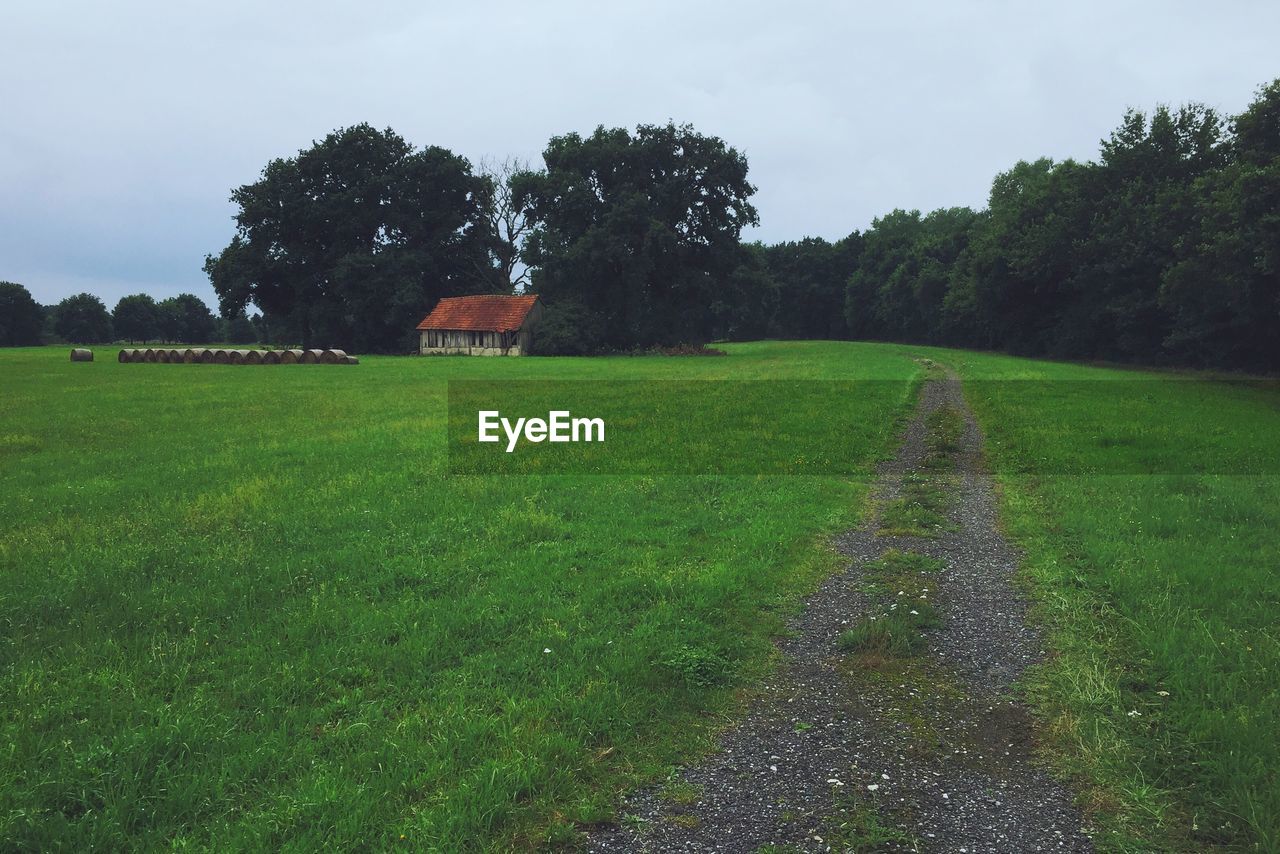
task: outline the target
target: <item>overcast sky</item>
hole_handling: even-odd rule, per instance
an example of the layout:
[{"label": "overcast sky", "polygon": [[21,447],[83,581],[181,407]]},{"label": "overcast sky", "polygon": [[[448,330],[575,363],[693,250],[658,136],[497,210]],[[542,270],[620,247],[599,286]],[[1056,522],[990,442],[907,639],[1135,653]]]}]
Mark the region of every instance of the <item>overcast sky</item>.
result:
[{"label": "overcast sky", "polygon": [[139,290],[160,297],[190,290],[217,305],[200,265],[232,237],[230,188],[254,180],[269,158],[290,155],[335,128],[363,121],[393,128],[416,145],[440,144],[472,159],[516,155],[536,160],[551,134],[674,119],[723,138],[747,154],[762,224],[750,237],[773,241],[815,235],[836,239],[892,209],[984,204],[992,175],[1025,157],[1090,158],[1127,108],[1198,100],[1229,113],[1243,109],[1260,85],[1280,75],[1280,2],[1124,2],[1018,3],[676,2],[351,3],[305,2],[76,2],[5,0],[0,5],[0,279],[23,282],[43,304],[86,289],[109,303]]}]

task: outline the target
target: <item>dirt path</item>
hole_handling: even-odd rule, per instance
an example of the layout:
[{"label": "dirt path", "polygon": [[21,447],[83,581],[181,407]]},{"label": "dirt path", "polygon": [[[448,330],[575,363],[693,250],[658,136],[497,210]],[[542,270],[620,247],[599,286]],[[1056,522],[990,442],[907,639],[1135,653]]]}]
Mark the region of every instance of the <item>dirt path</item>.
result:
[{"label": "dirt path", "polygon": [[720,751],[661,788],[637,793],[622,808],[622,824],[593,832],[586,847],[593,851],[704,851],[767,852],[865,850],[973,852],[1092,851],[1068,792],[1036,765],[1027,711],[1007,696],[1014,680],[1043,654],[1037,634],[1025,624],[1025,603],[1011,582],[1019,557],[996,529],[996,503],[990,478],[981,470],[982,437],[954,377],[927,380],[917,412],[896,458],[880,468],[873,518],[837,540],[852,565],[820,587],[779,645],[785,662],[740,724],[723,735]]}]

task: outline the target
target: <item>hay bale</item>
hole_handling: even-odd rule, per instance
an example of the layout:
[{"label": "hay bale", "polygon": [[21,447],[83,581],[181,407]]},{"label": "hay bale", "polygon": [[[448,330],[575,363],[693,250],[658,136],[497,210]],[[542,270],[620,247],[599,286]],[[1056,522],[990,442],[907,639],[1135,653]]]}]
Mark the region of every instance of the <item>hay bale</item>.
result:
[{"label": "hay bale", "polygon": [[246,364],[246,360],[248,351],[241,349],[234,349],[228,351],[230,359],[230,363],[234,365],[241,365]]},{"label": "hay bale", "polygon": [[281,364],[295,364],[300,362],[304,351],[297,349],[289,349],[281,352],[280,359]]},{"label": "hay bale", "polygon": [[137,361],[144,362],[155,362],[155,352],[153,348],[145,348],[138,353]]},{"label": "hay bale", "polygon": [[154,361],[160,363],[168,363],[170,359],[170,355],[171,351],[168,349],[155,349],[155,357]]},{"label": "hay bale", "polygon": [[306,364],[315,364],[319,362],[324,352],[323,350],[315,349],[310,349],[303,352],[300,359],[301,363]]},{"label": "hay bale", "polygon": [[359,360],[358,357],[349,355],[345,357],[344,364],[353,365],[359,364]]},{"label": "hay bale", "polygon": [[268,350],[266,351],[262,351],[262,363],[272,365],[281,363],[281,355],[280,351]]},{"label": "hay bale", "polygon": [[206,348],[198,351],[199,353],[199,361],[203,364],[211,364],[215,362],[215,356],[216,350],[212,348]]},{"label": "hay bale", "polygon": [[73,348],[70,352],[70,361],[75,362],[93,362],[93,354],[92,350],[85,348]]},{"label": "hay bale", "polygon": [[231,360],[230,350],[222,349],[216,349],[214,352],[214,362],[217,364],[229,364]]},{"label": "hay bale", "polygon": [[344,350],[332,349],[327,349],[322,352],[319,361],[324,364],[339,364],[344,363],[347,355]]},{"label": "hay bale", "polygon": [[184,351],[183,358],[184,363],[199,363],[203,361],[203,355],[206,351],[205,348],[189,348]]},{"label": "hay bale", "polygon": [[262,351],[254,349],[256,350],[251,350],[245,351],[244,364],[263,364],[264,359]]},{"label": "hay bale", "polygon": [[123,363],[129,363],[135,361],[135,357],[138,351],[135,349],[129,348],[131,349],[121,349],[118,354],[118,362]]}]

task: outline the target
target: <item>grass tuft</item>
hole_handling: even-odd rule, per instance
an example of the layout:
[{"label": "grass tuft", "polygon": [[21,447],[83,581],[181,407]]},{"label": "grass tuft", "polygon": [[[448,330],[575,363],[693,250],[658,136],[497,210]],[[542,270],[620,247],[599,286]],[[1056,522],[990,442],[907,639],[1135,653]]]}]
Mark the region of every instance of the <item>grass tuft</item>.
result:
[{"label": "grass tuft", "polygon": [[905,657],[918,654],[925,649],[926,643],[923,631],[938,627],[942,621],[936,607],[924,601],[913,602],[909,600],[878,615],[865,617],[853,627],[840,635],[838,645],[842,651],[887,657]]}]

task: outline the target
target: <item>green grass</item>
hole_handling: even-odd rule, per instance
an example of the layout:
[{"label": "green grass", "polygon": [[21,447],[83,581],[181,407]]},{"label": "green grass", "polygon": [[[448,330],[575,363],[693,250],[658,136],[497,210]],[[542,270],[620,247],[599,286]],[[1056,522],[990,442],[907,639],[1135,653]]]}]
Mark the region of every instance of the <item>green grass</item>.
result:
[{"label": "green grass", "polygon": [[[1001,522],[1026,553],[1025,576],[1054,654],[1027,682],[1055,762],[1080,783],[1103,850],[1280,849],[1280,631],[1280,461],[1280,393],[1275,386],[1044,363],[914,346],[773,343],[731,346],[728,359],[365,359],[354,368],[132,365],[67,363],[65,349],[0,351],[0,501],[0,848],[523,847],[573,839],[576,824],[609,818],[626,786],[666,779],[671,766],[699,753],[772,659],[769,641],[796,600],[839,562],[822,538],[854,523],[865,501],[865,478],[731,476],[447,475],[445,383],[451,379],[888,379],[844,400],[813,428],[841,434],[844,456],[868,466],[891,451],[922,352],[957,368],[988,439],[989,463],[1001,489]],[[866,574],[873,583],[934,570],[887,556]],[[944,467],[919,482],[919,508],[935,502]]]},{"label": "green grass", "polygon": [[914,602],[907,600],[901,607],[863,618],[852,628],[842,633],[837,642],[843,651],[889,657],[904,657],[917,654],[925,648],[925,641],[922,631],[941,625],[940,615],[934,606],[924,601]]},{"label": "green grass", "polygon": [[960,441],[965,425],[962,414],[953,407],[944,404],[928,414],[926,424],[929,430],[928,437],[929,453],[924,463],[926,468],[943,469],[949,468],[954,462],[953,457],[961,448]]},{"label": "green grass", "polygon": [[866,798],[851,794],[836,794],[835,799],[835,813],[824,822],[822,842],[832,850],[856,854],[870,854],[889,851],[918,850],[918,841],[896,827],[888,825],[874,803]]},{"label": "green grass", "polygon": [[946,514],[950,502],[945,479],[939,475],[912,473],[904,477],[901,497],[887,503],[880,515],[880,526],[877,533],[882,536],[934,538],[939,533],[954,526]]},{"label": "green grass", "polygon": [[876,612],[862,617],[836,640],[841,651],[858,654],[858,664],[866,668],[880,667],[888,660],[918,655],[926,646],[923,632],[941,625],[941,615],[930,599],[937,592],[934,579],[943,566],[942,562],[923,554],[890,548],[881,557],[863,565],[862,570],[866,579],[865,590],[875,598]]},{"label": "green grass", "polygon": [[[769,641],[799,597],[839,564],[825,536],[855,523],[865,503],[866,478],[636,475],[451,476],[447,473],[445,384],[451,379],[732,380],[885,379],[835,402],[813,429],[828,429],[863,473],[891,450],[919,370],[903,351],[854,343],[734,345],[728,358],[502,359],[364,358],[358,367],[117,364],[103,348],[93,364],[69,364],[65,349],[0,351],[0,742],[0,848],[102,849],[505,848],[572,840],[577,825],[610,818],[625,787],[664,779],[671,766],[703,750],[774,655]],[[691,423],[668,447],[703,441]],[[762,382],[756,409],[776,406]]]},{"label": "green grass", "polygon": [[1026,552],[1025,570],[1056,655],[1029,680],[1029,692],[1041,714],[1058,763],[1085,785],[1089,806],[1105,831],[1098,844],[1109,850],[1200,850],[1218,846],[1241,850],[1280,850],[1280,541],[1280,390],[1274,382],[1228,383],[1201,377],[1144,373],[935,351],[966,377],[966,393],[988,435],[988,454],[1002,490],[1002,521]]},{"label": "green grass", "polygon": [[892,548],[885,551],[881,557],[864,565],[864,570],[874,577],[891,579],[905,575],[940,572],[944,567],[943,561],[917,552],[907,551]]}]

